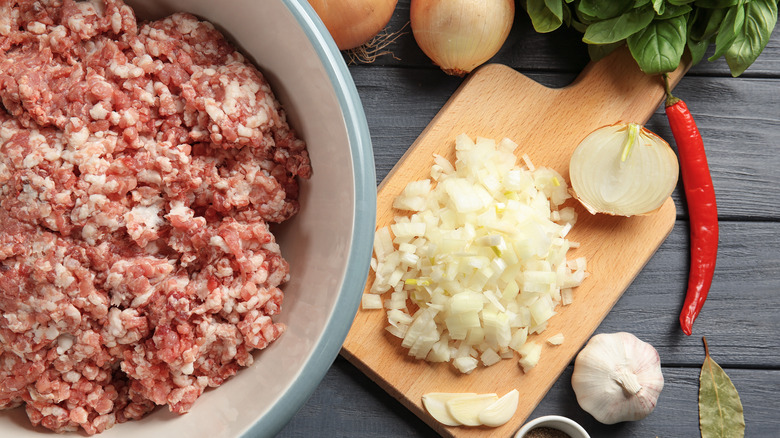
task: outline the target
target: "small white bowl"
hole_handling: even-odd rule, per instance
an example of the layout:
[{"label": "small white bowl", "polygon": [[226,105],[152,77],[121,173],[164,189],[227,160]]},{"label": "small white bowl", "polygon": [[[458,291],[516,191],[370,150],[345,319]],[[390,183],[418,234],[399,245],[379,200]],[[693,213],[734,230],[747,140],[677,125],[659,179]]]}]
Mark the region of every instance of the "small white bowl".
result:
[{"label": "small white bowl", "polygon": [[531,430],[538,427],[546,427],[559,430],[567,434],[572,438],[590,438],[590,436],[585,429],[576,422],[566,417],[554,415],[539,417],[527,423],[519,430],[515,436],[515,438],[522,438]]}]

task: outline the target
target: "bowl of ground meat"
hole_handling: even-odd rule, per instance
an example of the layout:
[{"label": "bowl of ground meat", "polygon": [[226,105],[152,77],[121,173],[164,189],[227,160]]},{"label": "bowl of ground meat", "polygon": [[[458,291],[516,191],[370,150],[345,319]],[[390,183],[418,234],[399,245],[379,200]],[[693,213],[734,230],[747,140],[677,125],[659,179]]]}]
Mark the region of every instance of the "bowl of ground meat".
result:
[{"label": "bowl of ground meat", "polygon": [[284,426],[314,390],[337,355],[358,308],[371,257],[376,207],[376,181],[369,132],[357,92],[339,51],[305,0],[39,0],[0,1],[0,436],[35,437],[54,435],[239,437],[272,436]]}]

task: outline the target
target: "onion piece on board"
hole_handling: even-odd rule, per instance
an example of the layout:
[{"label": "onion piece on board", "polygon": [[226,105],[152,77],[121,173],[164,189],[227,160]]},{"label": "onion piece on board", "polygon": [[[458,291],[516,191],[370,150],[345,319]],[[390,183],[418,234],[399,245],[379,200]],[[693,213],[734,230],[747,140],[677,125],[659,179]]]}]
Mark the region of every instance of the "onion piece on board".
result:
[{"label": "onion piece on board", "polygon": [[657,135],[642,126],[631,123],[618,123],[597,129],[588,135],[577,147],[570,160],[570,175],[573,195],[593,214],[602,213],[619,216],[630,216],[648,214],[660,208],[675,188],[678,180],[679,168],[677,157],[667,142]]}]

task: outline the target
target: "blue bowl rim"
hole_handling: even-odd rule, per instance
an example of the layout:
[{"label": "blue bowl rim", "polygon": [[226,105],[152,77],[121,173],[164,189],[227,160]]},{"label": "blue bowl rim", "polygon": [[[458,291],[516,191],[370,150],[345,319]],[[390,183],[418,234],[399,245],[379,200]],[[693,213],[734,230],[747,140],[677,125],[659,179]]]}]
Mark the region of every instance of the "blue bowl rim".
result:
[{"label": "blue bowl rim", "polygon": [[345,276],[333,311],[318,342],[295,381],[268,412],[243,433],[242,437],[274,436],[285,426],[309,398],[322,380],[338,354],[356,315],[368,273],[373,246],[376,216],[376,177],[370,133],[361,101],[357,89],[341,54],[326,28],[306,0],[281,0],[301,26],[318,55],[335,91],[347,130],[353,163],[355,199],[355,211],[351,244]]}]

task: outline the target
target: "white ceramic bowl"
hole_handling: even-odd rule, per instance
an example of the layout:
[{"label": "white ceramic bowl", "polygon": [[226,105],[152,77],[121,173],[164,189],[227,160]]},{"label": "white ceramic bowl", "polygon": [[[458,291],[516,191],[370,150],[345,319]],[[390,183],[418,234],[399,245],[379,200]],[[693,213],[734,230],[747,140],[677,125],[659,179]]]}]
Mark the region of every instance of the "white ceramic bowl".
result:
[{"label": "white ceramic bowl", "polygon": [[546,427],[559,430],[567,434],[572,438],[590,438],[590,436],[585,430],[585,429],[576,422],[566,417],[554,415],[545,416],[539,417],[527,423],[519,430],[515,436],[515,438],[524,438],[527,433],[532,430],[539,427]]},{"label": "white ceramic bowl", "polygon": [[[312,179],[301,184],[301,212],[279,229],[277,235],[284,255],[291,265],[291,281],[284,286],[285,296],[280,320],[289,327],[281,338],[259,354],[251,367],[242,370],[222,386],[204,393],[188,414],[181,416],[169,413],[167,408],[159,409],[142,420],[119,424],[97,436],[104,438],[131,437],[260,437],[275,435],[305,402],[319,383],[337,355],[355,316],[367,275],[372,248],[376,209],[376,179],[368,126],[356,89],[340,53],[306,0],[128,0],[138,17],[156,19],[176,11],[191,12],[212,22],[230,37],[256,64],[268,79],[287,112],[291,124],[307,142],[313,169]],[[16,438],[58,436],[42,428],[33,429],[21,408],[0,412],[0,437]]]}]

